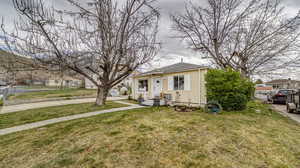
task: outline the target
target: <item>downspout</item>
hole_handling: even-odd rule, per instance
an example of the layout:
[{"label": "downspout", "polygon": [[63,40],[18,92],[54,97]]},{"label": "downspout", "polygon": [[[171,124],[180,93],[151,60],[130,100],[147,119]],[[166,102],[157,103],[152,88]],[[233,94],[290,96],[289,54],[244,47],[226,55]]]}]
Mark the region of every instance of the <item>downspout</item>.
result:
[{"label": "downspout", "polygon": [[[150,82],[149,80],[151,87],[151,91],[149,87],[148,90],[149,88],[148,92],[148,97],[149,95],[150,99],[154,99],[154,94],[153,89],[154,91],[153,80],[153,74],[151,74],[150,78]],[[152,94],[149,94],[150,93]]]},{"label": "downspout", "polygon": [[135,101],[136,100],[136,96],[134,95],[136,95],[135,91],[136,93],[135,89],[136,91],[135,84],[135,77],[133,77],[132,86],[132,91],[131,95],[132,93],[132,97]]},{"label": "downspout", "polygon": [[202,100],[201,93],[201,69],[200,68],[198,69],[199,75],[199,106],[201,106],[201,98]]}]

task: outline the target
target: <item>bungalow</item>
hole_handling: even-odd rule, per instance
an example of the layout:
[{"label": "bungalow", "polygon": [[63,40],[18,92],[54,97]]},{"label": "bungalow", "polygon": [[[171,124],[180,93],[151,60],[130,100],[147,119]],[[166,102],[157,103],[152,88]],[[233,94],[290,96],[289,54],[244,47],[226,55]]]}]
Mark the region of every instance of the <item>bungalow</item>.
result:
[{"label": "bungalow", "polygon": [[138,99],[141,95],[145,100],[150,100],[158,96],[167,100],[172,103],[176,103],[189,104],[195,106],[201,106],[203,107],[206,103],[206,98],[205,75],[207,72],[208,68],[203,66],[181,62],[179,63],[157,69],[148,72],[142,73],[133,77],[132,88],[132,95],[134,99]]},{"label": "bungalow", "polygon": [[74,88],[78,88],[82,87],[83,83],[81,79],[79,79],[71,77],[63,77],[65,78],[55,77],[55,76],[50,78],[46,80],[45,81],[45,86],[52,87],[59,87]]}]

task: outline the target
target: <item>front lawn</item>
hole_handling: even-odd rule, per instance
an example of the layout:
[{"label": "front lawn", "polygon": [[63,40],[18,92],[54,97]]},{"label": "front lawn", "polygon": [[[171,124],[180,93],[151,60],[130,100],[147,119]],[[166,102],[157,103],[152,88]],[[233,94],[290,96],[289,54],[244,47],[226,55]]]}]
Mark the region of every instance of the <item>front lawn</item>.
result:
[{"label": "front lawn", "polygon": [[23,111],[13,112],[15,113],[0,114],[0,129],[11,127],[28,123],[55,118],[72,115],[83,113],[91,112],[109,109],[115,108],[126,107],[127,105],[122,104],[108,101],[106,105],[102,106],[95,106],[94,103],[73,104],[69,105],[58,106],[52,107],[48,107],[36,109],[32,109]]},{"label": "front lawn", "polygon": [[232,168],[295,168],[300,166],[300,125],[270,110],[265,105],[250,103],[248,109],[242,112],[229,112],[218,115],[213,115],[199,111],[188,113],[181,113],[169,108],[145,108],[105,114],[89,118],[71,121],[31,130],[21,132],[0,137],[0,167],[7,168],[55,168],[70,167],[75,168],[90,167],[147,167],[158,168],[162,167]]},{"label": "front lawn", "polygon": [[66,98],[78,96],[80,97],[87,96],[96,96],[96,90],[90,89],[63,89],[61,90],[53,90],[36,92],[32,92],[20,93],[13,95],[9,96],[9,100],[20,100],[33,99],[37,99],[56,98]]}]

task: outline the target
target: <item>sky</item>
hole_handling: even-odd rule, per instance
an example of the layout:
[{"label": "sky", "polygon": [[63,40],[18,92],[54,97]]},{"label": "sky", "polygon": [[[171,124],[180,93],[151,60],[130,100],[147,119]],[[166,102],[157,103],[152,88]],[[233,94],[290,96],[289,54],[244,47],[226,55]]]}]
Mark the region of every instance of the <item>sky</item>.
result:
[{"label": "sky", "polygon": [[[190,0],[157,0],[155,5],[159,7],[161,14],[160,24],[159,26],[160,28],[158,37],[162,44],[162,48],[159,53],[155,60],[151,61],[152,68],[156,68],[180,62],[182,58],[184,62],[198,64],[203,64],[207,65],[208,61],[199,53],[190,50],[182,41],[171,37],[177,34],[171,29],[172,23],[169,16],[173,13],[183,12],[186,3],[190,2]],[[6,27],[9,28],[13,26],[13,22],[17,15],[13,7],[12,0],[0,0],[0,20],[3,16]],[[291,17],[295,15],[300,8],[300,0],[282,0],[282,2],[286,7],[286,15]],[[45,0],[46,2],[62,8],[63,9],[68,7],[67,3],[62,0]],[[295,78],[300,78],[300,72],[295,71],[290,77]],[[207,0],[192,0],[201,5],[205,5]]]}]

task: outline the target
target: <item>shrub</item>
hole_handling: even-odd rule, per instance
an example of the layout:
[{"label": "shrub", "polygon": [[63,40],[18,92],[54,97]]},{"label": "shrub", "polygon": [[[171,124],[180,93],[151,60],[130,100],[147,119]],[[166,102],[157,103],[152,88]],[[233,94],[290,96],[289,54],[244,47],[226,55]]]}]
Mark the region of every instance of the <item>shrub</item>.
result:
[{"label": "shrub", "polygon": [[230,110],[242,110],[246,108],[246,105],[248,101],[250,101],[253,95],[255,89],[254,88],[254,84],[250,81],[248,79],[242,78],[240,73],[229,69],[225,71],[226,70],[219,70],[213,69],[215,70],[209,70],[206,76],[207,97],[209,101],[217,101],[222,105],[223,109],[227,111]]}]

